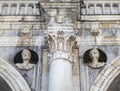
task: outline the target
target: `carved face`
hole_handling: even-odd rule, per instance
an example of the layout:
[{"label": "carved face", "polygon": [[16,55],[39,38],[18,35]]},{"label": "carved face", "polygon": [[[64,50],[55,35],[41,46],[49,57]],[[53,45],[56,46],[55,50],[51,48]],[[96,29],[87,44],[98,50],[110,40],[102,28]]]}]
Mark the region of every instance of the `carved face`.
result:
[{"label": "carved face", "polygon": [[97,58],[98,59],[100,55],[99,51],[95,48],[94,48],[90,51],[90,55],[91,59],[96,59]]},{"label": "carved face", "polygon": [[30,30],[26,27],[22,28],[20,31],[20,35],[23,36],[30,36]]},{"label": "carved face", "polygon": [[26,49],[22,51],[22,57],[23,61],[30,61],[31,57],[31,52],[28,50]]},{"label": "carved face", "polygon": [[29,30],[26,28],[25,27],[22,31],[22,33],[26,34],[29,33]]}]

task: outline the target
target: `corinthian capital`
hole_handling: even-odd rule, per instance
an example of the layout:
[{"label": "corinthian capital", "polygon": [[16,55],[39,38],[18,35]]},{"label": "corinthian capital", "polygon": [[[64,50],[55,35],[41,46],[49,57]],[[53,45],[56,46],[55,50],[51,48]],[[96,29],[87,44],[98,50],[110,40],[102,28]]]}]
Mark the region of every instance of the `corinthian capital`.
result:
[{"label": "corinthian capital", "polygon": [[74,33],[69,33],[69,34],[62,31],[58,31],[57,33],[48,32],[46,33],[47,37],[47,42],[48,40],[50,50],[53,51],[61,51],[70,52],[71,51],[73,46],[75,43],[75,38],[76,40]]}]

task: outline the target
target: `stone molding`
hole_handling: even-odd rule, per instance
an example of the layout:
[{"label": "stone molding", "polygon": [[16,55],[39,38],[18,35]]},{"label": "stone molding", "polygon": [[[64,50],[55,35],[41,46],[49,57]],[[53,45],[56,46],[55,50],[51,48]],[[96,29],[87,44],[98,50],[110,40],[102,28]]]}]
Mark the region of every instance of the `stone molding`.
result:
[{"label": "stone molding", "polygon": [[89,0],[84,0],[84,2],[88,4],[89,3],[94,3],[92,2],[97,3],[111,3],[109,2],[116,3],[114,2],[119,3],[119,0],[113,0],[115,1],[111,0],[103,0],[105,1],[97,0],[91,0],[93,1]]},{"label": "stone molding", "polygon": [[24,37],[26,38],[22,37],[0,37],[0,46],[39,46],[43,45],[44,40],[43,37],[39,36],[40,37]]},{"label": "stone molding", "polygon": [[44,7],[42,8],[49,9],[54,9],[58,8],[67,9],[76,9],[79,4],[78,2],[72,2],[74,3],[70,2],[46,2],[48,3],[44,2],[46,3],[42,3],[40,4]]},{"label": "stone molding", "polygon": [[[0,22],[4,23],[9,22],[18,22],[23,21],[23,22],[27,21],[28,25],[30,21],[30,23],[33,22],[39,22],[41,20],[38,18],[36,19],[37,16],[31,15],[24,16],[20,15],[16,16],[15,15],[11,16],[0,16]],[[29,22],[28,23],[28,21],[29,21]]]},{"label": "stone molding", "polygon": [[82,15],[81,18],[81,20],[86,21],[106,21],[104,20],[108,21],[109,20],[114,21],[117,20],[115,21],[120,20],[120,16],[118,15],[90,15],[92,16],[88,15]]},{"label": "stone molding", "polygon": [[[5,36],[7,37],[0,37],[0,46],[39,46],[44,45],[44,40],[45,42],[44,36],[40,36],[26,37],[26,39],[23,37],[15,37],[13,36],[9,37]],[[120,37],[114,37],[110,36],[112,37],[106,37],[100,36],[98,37],[97,38],[97,45],[120,45]],[[77,37],[76,36],[76,40],[79,46],[79,44],[82,44],[80,43],[87,45],[85,44],[90,45],[95,45],[94,39],[91,37],[89,36],[85,38]]]},{"label": "stone molding", "polygon": [[111,36],[105,37],[107,36],[103,37],[105,36],[100,36],[96,37],[96,40],[97,44],[95,44],[94,38],[90,36],[85,37],[87,38],[83,38],[77,37],[76,40],[79,46],[79,44],[83,44],[87,45],[85,44],[90,45],[120,45],[120,37],[116,36]]},{"label": "stone molding", "polygon": [[[36,36],[30,37],[26,37],[26,39],[23,37],[16,37],[13,36],[9,37],[0,37],[0,46],[39,46],[44,45],[44,42],[45,40],[43,36]],[[100,36],[98,37],[97,38],[97,45],[120,45],[120,37],[114,37],[110,36],[112,37],[106,37]],[[89,36],[86,38],[76,37],[76,42],[77,40],[78,45],[81,44],[81,43],[87,45],[85,44],[90,45],[95,45],[94,39]]]},{"label": "stone molding", "polygon": [[4,60],[2,59],[0,59],[0,76],[7,82],[10,87],[11,87],[12,91],[31,91],[27,83],[18,71],[8,63]]},{"label": "stone molding", "polygon": [[107,91],[108,88],[112,82],[120,73],[120,56],[116,58],[111,62],[111,63],[107,65],[97,77],[94,82],[92,86],[91,87],[90,91]]}]

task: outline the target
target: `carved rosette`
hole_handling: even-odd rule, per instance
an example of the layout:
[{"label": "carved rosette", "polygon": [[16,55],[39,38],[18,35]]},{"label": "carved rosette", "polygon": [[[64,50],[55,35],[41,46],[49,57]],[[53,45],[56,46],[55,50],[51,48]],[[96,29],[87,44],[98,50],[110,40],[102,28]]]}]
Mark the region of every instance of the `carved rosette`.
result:
[{"label": "carved rosette", "polygon": [[69,60],[73,60],[72,59],[73,45],[74,47],[76,43],[75,39],[75,35],[73,33],[69,34],[62,32],[64,31],[59,31],[55,34],[56,33],[47,33],[47,40],[49,45],[51,58],[50,57],[51,61],[49,62],[55,61],[53,60],[61,58],[67,60],[65,61],[73,62]]}]

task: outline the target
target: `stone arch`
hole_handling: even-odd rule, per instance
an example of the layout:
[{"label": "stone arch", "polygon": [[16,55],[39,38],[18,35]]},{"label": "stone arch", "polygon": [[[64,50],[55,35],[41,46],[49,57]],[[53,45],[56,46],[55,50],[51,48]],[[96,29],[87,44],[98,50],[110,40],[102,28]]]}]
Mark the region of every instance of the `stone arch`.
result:
[{"label": "stone arch", "polygon": [[28,85],[24,79],[18,71],[7,62],[4,60],[0,58],[0,76],[5,80],[12,90],[13,91],[31,91]]},{"label": "stone arch", "polygon": [[111,62],[111,63],[106,66],[98,76],[94,82],[90,89],[90,91],[107,91],[107,89],[108,89],[110,85],[113,81],[120,73],[120,56],[116,58]]}]

